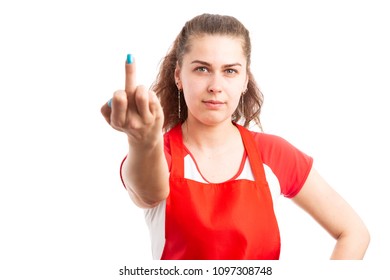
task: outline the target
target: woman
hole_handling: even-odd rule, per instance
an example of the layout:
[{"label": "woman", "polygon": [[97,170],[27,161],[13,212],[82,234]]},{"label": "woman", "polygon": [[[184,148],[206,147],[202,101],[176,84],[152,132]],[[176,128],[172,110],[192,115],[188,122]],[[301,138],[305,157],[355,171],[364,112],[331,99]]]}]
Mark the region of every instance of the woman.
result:
[{"label": "woman", "polygon": [[280,182],[280,193],[289,198],[306,211],[337,240],[330,259],[362,259],[369,244],[369,234],[364,224],[354,211],[326,182],[312,166],[312,158],[303,153],[281,138],[273,135],[254,132],[247,129],[250,123],[260,124],[259,115],[263,101],[263,97],[250,71],[251,44],[248,30],[235,17],[203,14],[187,22],[177,37],[172,47],[162,63],[159,74],[151,90],[136,84],[134,57],[128,55],[126,66],[126,77],[125,90],[116,91],[110,101],[102,107],[101,111],[106,120],[114,129],[124,132],[128,136],[129,151],[121,166],[121,174],[124,185],[135,204],[146,209],[146,218],[152,234],[153,258],[158,259],[278,259],[280,252],[280,237],[270,189],[268,185],[264,166],[269,167]]}]

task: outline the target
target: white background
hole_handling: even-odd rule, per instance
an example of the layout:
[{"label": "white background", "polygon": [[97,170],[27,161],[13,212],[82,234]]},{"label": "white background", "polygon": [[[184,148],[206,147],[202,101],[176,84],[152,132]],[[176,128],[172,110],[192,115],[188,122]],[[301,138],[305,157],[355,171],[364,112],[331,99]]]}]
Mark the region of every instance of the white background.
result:
[{"label": "white background", "polygon": [[[126,153],[127,145],[125,136],[111,129],[100,114],[100,108],[111,96],[114,91],[124,87],[124,62],[128,52],[137,58],[138,82],[149,86],[155,77],[161,59],[186,21],[203,12],[233,15],[243,22],[251,33],[253,47],[252,70],[265,96],[262,119],[265,132],[278,134],[314,158],[316,167],[327,180],[359,213],[369,228],[372,240],[363,265],[375,274],[388,256],[390,231],[388,224],[389,152],[388,111],[390,67],[389,42],[390,11],[385,1],[179,1],[2,1],[0,5],[0,129],[0,279],[25,279],[29,276],[35,279],[117,279],[117,270],[125,265],[148,264],[151,258],[149,235],[143,217],[143,212],[132,204],[120,182],[119,165]],[[302,269],[310,269],[310,263],[326,265],[334,243],[327,233],[307,215],[286,199],[281,198],[277,204],[282,236],[281,264],[298,263]],[[354,272],[341,270],[347,276]]]}]

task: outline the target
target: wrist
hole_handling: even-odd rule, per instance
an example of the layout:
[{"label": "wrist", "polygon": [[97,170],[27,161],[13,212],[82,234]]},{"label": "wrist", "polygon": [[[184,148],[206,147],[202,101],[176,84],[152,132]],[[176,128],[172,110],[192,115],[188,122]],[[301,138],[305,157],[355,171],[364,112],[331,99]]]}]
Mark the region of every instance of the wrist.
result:
[{"label": "wrist", "polygon": [[146,153],[162,148],[164,140],[163,141],[163,136],[162,134],[156,137],[152,137],[134,138],[133,136],[129,135],[128,134],[127,140],[128,138],[129,151],[135,152]]}]

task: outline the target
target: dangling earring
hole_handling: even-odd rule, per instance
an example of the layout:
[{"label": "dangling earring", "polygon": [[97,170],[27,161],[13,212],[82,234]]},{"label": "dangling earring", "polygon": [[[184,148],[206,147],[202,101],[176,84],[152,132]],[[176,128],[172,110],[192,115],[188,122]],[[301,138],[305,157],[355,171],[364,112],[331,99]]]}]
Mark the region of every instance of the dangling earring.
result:
[{"label": "dangling earring", "polygon": [[181,97],[181,91],[178,87],[178,117],[180,121],[181,117],[181,105],[180,101]]},{"label": "dangling earring", "polygon": [[244,107],[245,107],[244,104],[245,103],[244,100],[244,96],[248,89],[244,89],[246,90],[243,92],[242,91],[241,98],[241,112],[243,117],[245,116]]}]

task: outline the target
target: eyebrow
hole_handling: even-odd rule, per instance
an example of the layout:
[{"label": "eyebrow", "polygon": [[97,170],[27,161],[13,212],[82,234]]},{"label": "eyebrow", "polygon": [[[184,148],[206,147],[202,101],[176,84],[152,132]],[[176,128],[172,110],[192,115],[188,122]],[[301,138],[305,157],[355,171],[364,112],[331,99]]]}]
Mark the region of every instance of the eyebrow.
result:
[{"label": "eyebrow", "polygon": [[[192,64],[200,64],[205,65],[210,67],[211,65],[210,63],[203,61],[199,60],[195,60],[190,63]],[[227,64],[222,66],[225,67],[231,67],[238,66],[242,67],[242,64],[238,63],[231,63],[233,64]]]}]

